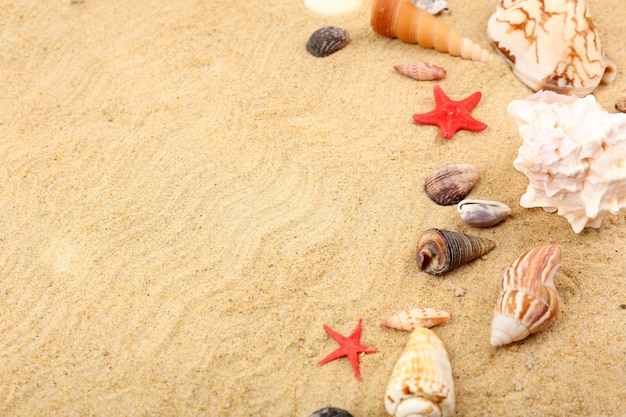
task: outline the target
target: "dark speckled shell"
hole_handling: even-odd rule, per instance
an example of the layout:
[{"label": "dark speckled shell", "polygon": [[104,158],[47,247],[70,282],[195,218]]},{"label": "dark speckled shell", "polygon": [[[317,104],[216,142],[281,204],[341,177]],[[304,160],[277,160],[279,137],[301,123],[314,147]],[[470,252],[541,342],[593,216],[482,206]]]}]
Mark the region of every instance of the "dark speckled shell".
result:
[{"label": "dark speckled shell", "polygon": [[310,417],[353,417],[353,415],[346,411],[338,408],[330,407],[326,407],[328,408],[323,408],[314,412]]},{"label": "dark speckled shell", "polygon": [[317,57],[325,57],[334,53],[343,48],[348,44],[350,40],[348,32],[341,28],[333,26],[329,26],[318,29],[314,32],[309,39],[306,46],[307,50],[313,55]]}]

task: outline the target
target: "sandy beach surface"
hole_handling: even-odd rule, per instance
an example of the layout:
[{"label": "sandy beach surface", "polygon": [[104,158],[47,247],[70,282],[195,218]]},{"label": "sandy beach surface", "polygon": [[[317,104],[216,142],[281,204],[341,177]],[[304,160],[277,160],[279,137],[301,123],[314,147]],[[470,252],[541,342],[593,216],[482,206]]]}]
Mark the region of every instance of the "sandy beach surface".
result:
[{"label": "sandy beach surface", "polygon": [[[498,55],[487,63],[476,63],[376,35],[369,25],[371,0],[352,13],[329,17],[309,11],[301,1],[138,1],[71,0],[41,2],[0,0],[0,416],[306,416],[325,406],[341,407],[357,417],[386,417],[383,399],[391,371],[407,341],[408,333],[379,326],[389,314],[419,306],[442,308],[452,314],[450,321],[434,330],[448,348],[455,383],[457,416],[626,416],[626,211],[605,219],[600,227],[575,234],[564,217],[518,205],[529,181],[512,164],[522,140],[506,105],[531,94]],[[558,319],[547,329],[513,345],[495,348],[489,345],[490,325],[502,275],[507,266],[526,249],[552,243],[561,245],[564,260],[555,280],[562,302]],[[502,201],[512,208],[512,216],[495,228],[477,229],[464,225],[453,207],[436,206],[423,191],[424,179],[437,168],[452,162],[475,163],[482,176],[469,197]],[[497,247],[482,258],[437,278],[418,270],[414,249],[420,232],[434,226],[493,239]],[[593,93],[609,113],[626,85],[626,11],[621,1],[587,1],[607,55],[619,67],[616,80]],[[471,114],[489,127],[481,132],[460,131],[450,140],[441,139],[438,127],[414,124],[411,114],[432,111],[434,84],[458,101],[479,90],[484,95]],[[485,29],[496,0],[450,1],[452,11],[437,18],[492,52]],[[362,379],[358,381],[345,357],[320,366],[317,362],[338,347],[322,325],[348,336],[363,318],[362,343],[378,351],[359,357]],[[313,30],[330,25],[342,26],[352,36],[348,47],[326,58],[313,58],[304,47]],[[418,82],[394,72],[392,65],[421,60],[445,67],[448,77],[437,82]]]}]

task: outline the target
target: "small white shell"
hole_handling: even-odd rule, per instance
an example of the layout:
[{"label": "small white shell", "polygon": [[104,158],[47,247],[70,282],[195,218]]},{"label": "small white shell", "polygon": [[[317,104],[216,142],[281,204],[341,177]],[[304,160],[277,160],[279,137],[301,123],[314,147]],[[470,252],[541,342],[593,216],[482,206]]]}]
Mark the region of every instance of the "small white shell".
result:
[{"label": "small white shell", "polygon": [[304,5],[309,9],[317,13],[328,15],[335,15],[350,12],[356,10],[363,2],[363,0],[304,0]]},{"label": "small white shell", "polygon": [[471,226],[483,228],[493,226],[505,220],[510,214],[511,210],[506,204],[495,201],[481,200],[463,200],[457,204],[457,211],[465,223]]},{"label": "small white shell", "polygon": [[443,11],[448,12],[450,8],[447,2],[443,0],[411,0],[419,9],[428,13],[435,15]]},{"label": "small white shell", "polygon": [[381,322],[382,326],[388,327],[400,330],[412,331],[419,327],[430,328],[443,323],[449,319],[450,315],[448,312],[434,308],[416,308],[411,310],[400,312],[392,316]]},{"label": "small white shell", "polygon": [[495,309],[492,323],[490,344],[495,347],[524,339],[530,334],[538,332],[546,328],[556,319],[559,309],[559,296],[554,284],[554,277],[561,264],[561,253],[560,246],[554,244],[534,248],[519,256],[509,267],[502,278],[500,293]]},{"label": "small white shell", "polygon": [[401,356],[394,367],[386,392],[385,401],[386,410],[391,416],[398,417],[436,416],[447,417],[454,415],[455,404],[454,385],[451,367],[445,346],[439,338],[431,330],[424,328],[417,328],[411,334],[408,342]]}]

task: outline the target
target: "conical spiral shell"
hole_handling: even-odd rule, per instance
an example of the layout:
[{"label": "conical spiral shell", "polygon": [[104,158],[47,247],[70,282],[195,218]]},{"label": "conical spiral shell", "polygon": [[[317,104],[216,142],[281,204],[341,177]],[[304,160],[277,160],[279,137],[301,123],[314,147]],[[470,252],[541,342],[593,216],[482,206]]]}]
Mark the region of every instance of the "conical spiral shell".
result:
[{"label": "conical spiral shell", "polygon": [[454,415],[455,402],[454,387],[451,367],[446,349],[441,340],[431,330],[423,328],[417,328],[411,334],[408,342],[401,356],[394,367],[386,392],[385,405],[387,412],[394,417],[423,416],[440,416],[445,417]]},{"label": "conical spiral shell", "polygon": [[426,81],[437,80],[445,78],[447,72],[445,69],[436,65],[420,61],[409,63],[394,66],[394,68],[397,72],[419,81]]},{"label": "conical spiral shell", "polygon": [[427,308],[417,308],[407,311],[403,311],[393,315],[381,322],[382,327],[383,326],[400,330],[412,331],[419,327],[430,328],[443,323],[450,318],[450,313],[439,309],[425,307]]},{"label": "conical spiral shell", "polygon": [[425,48],[432,49],[475,61],[488,62],[491,54],[481,47],[440,21],[432,15],[421,11],[409,0],[374,0],[372,7],[371,25],[375,32],[386,37],[396,37],[404,42],[417,44]]},{"label": "conical spiral shell", "polygon": [[513,262],[506,271],[502,279],[500,293],[495,309],[494,318],[492,322],[490,345],[499,346],[524,339],[530,334],[538,332],[546,328],[556,319],[559,309],[559,296],[554,284],[554,277],[561,263],[561,253],[560,246],[554,244],[534,248],[524,253]]},{"label": "conical spiral shell", "polygon": [[433,275],[441,275],[484,255],[495,247],[495,243],[488,239],[457,232],[432,228],[423,232],[418,241],[417,246],[417,266],[423,271]]}]

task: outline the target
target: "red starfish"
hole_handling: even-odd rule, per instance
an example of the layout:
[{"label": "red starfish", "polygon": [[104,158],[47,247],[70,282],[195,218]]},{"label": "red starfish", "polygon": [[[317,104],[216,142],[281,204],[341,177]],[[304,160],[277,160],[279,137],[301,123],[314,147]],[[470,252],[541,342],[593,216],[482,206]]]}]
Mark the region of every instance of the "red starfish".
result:
[{"label": "red starfish", "polygon": [[473,118],[470,111],[477,105],[481,98],[481,92],[476,92],[461,101],[455,101],[450,99],[443,91],[439,85],[435,85],[434,89],[435,109],[429,113],[421,114],[414,114],[413,118],[416,123],[433,125],[437,125],[440,129],[442,136],[447,139],[451,139],[458,130],[463,129],[477,132],[486,129],[487,125]]},{"label": "red starfish", "polygon": [[334,338],[339,343],[341,347],[331,353],[323,359],[319,361],[319,364],[323,364],[341,357],[347,356],[354,370],[357,379],[361,378],[359,366],[358,355],[360,353],[371,353],[376,352],[376,349],[372,347],[368,347],[360,344],[360,340],[362,327],[362,317],[354,331],[348,338],[339,334],[324,324],[324,328],[328,334]]}]

